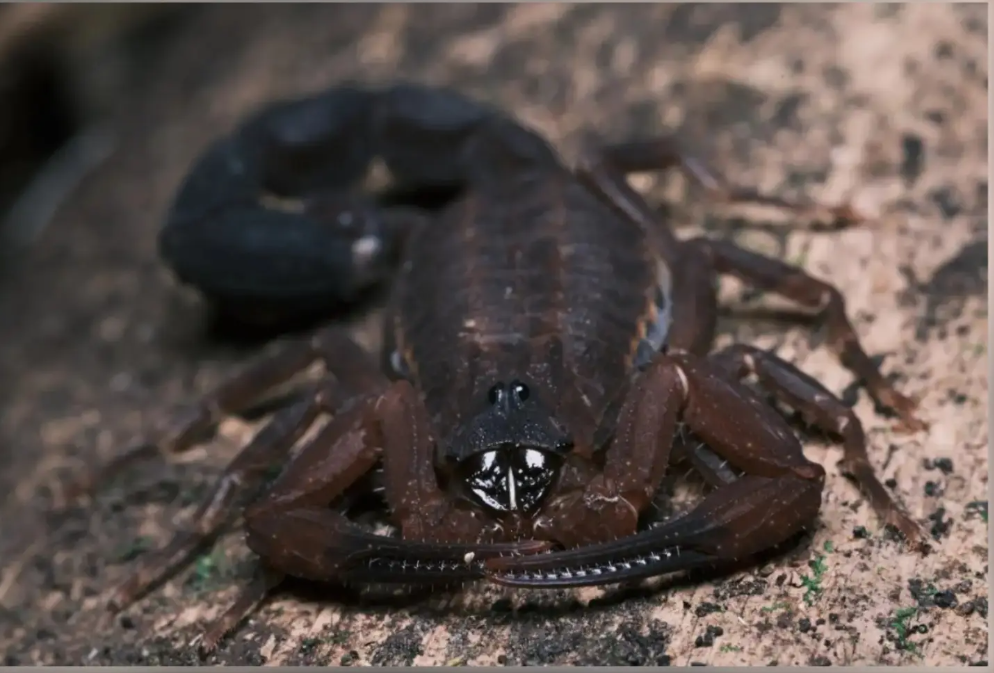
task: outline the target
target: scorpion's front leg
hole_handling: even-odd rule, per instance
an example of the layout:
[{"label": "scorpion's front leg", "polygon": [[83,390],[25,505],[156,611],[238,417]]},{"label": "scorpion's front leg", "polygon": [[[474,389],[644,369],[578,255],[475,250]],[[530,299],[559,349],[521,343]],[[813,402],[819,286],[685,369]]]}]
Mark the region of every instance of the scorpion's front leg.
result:
[{"label": "scorpion's front leg", "polygon": [[[687,513],[647,531],[594,545],[522,559],[494,559],[487,562],[491,580],[505,585],[541,587],[595,585],[643,578],[705,565],[718,565],[748,557],[784,541],[811,524],[819,511],[825,472],[818,464],[808,461],[787,422],[746,387],[730,379],[723,368],[683,352],[658,356],[646,374],[647,386],[632,391],[636,395],[649,395],[645,402],[629,401],[628,407],[637,404],[642,411],[623,418],[619,427],[629,433],[614,440],[621,441],[604,472],[616,483],[629,485],[614,488],[611,496],[645,502],[651,482],[645,465],[632,460],[654,443],[658,449],[651,468],[661,472],[674,433],[670,415],[677,413],[690,429],[720,456],[745,475],[712,492]],[[587,526],[598,517],[596,507],[587,507],[581,519],[561,519],[560,526]],[[649,424],[653,412],[668,421],[658,425]],[[616,531],[630,534],[630,520]],[[605,530],[612,522],[602,520],[598,522]],[[639,490],[625,490],[636,484]]]},{"label": "scorpion's front leg", "polygon": [[808,200],[804,202],[789,200],[763,193],[754,188],[734,185],[718,175],[715,170],[685,148],[683,142],[675,136],[656,137],[589,148],[583,157],[578,168],[580,173],[591,180],[615,204],[622,207],[638,220],[644,219],[644,214],[631,212],[633,207],[648,209],[631,201],[629,186],[619,184],[615,173],[629,173],[679,168],[691,181],[704,188],[717,202],[732,203],[751,203],[776,207],[801,215],[817,219],[828,219],[836,226],[843,227],[858,223],[864,219],[848,204],[829,206]]},{"label": "scorpion's front leg", "polygon": [[844,453],[841,469],[853,478],[883,521],[897,529],[914,545],[920,546],[925,542],[922,530],[896,502],[877,477],[869,461],[866,438],[861,422],[854,412],[837,397],[814,379],[796,367],[773,354],[745,344],[736,344],[712,356],[712,360],[726,368],[730,375],[737,378],[755,375],[760,385],[780,400],[797,410],[807,422],[842,438]]},{"label": "scorpion's front leg", "polygon": [[836,288],[811,276],[799,268],[745,249],[728,242],[703,239],[696,239],[687,243],[709,257],[716,271],[721,274],[733,275],[754,288],[778,294],[820,314],[826,326],[828,346],[848,369],[863,381],[870,394],[878,404],[896,414],[907,431],[927,430],[928,424],[916,415],[917,401],[900,393],[883,375],[864,349],[847,315],[845,299]]},{"label": "scorpion's front leg", "polygon": [[[845,300],[836,288],[813,277],[796,267],[749,251],[730,243],[702,238],[682,243],[652,212],[647,203],[624,179],[627,173],[680,166],[723,197],[765,202],[778,202],[752,191],[727,187],[709,176],[693,158],[680,151],[674,140],[665,138],[620,144],[589,152],[578,169],[611,204],[645,229],[652,239],[654,247],[676,273],[675,287],[681,288],[674,301],[674,330],[669,343],[704,354],[713,336],[716,302],[713,287],[715,274],[732,275],[754,288],[775,293],[821,314],[828,332],[828,344],[846,367],[864,382],[869,392],[879,404],[897,414],[905,428],[917,431],[929,426],[915,415],[917,402],[899,392],[883,375],[864,349],[848,317]],[[843,219],[852,214],[847,206],[828,210]],[[780,203],[792,209],[805,210],[802,206]]]},{"label": "scorpion's front leg", "polygon": [[681,409],[681,402],[686,393],[684,377],[674,367],[655,364],[635,380],[619,412],[613,440],[606,453],[604,470],[587,483],[567,493],[554,495],[534,521],[535,533],[545,539],[551,539],[567,547],[577,547],[635,534],[640,514],[651,501],[665,474]]}]

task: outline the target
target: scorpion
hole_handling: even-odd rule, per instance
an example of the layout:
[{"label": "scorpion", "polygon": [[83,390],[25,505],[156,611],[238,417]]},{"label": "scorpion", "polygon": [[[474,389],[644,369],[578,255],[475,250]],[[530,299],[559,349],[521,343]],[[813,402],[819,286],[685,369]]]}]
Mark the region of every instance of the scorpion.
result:
[{"label": "scorpion", "polygon": [[[141,442],[71,484],[65,493],[75,499],[137,458],[187,451],[226,415],[235,414],[317,363],[325,370],[294,399],[284,404],[238,453],[185,528],[160,550],[144,556],[108,602],[112,611],[123,609],[215,535],[241,495],[254,497],[242,510],[247,545],[260,559],[258,574],[203,634],[202,649],[210,650],[288,576],[314,581],[407,585],[484,580],[506,586],[542,588],[622,583],[751,558],[810,528],[818,515],[827,472],[807,457],[777,400],[843,443],[842,472],[852,477],[877,514],[912,545],[924,544],[922,530],[875,477],[859,417],[821,383],[773,353],[739,342],[714,353],[718,277],[728,275],[818,313],[827,329],[827,345],[885,409],[912,431],[928,427],[915,413],[917,404],[887,381],[859,343],[839,290],[786,263],[707,236],[681,240],[627,181],[628,174],[679,168],[716,203],[755,202],[850,224],[864,220],[852,207],[788,201],[727,183],[671,135],[588,146],[570,168],[546,139],[510,114],[446,88],[404,82],[377,88],[344,82],[321,94],[270,103],[206,149],[179,188],[159,238],[160,254],[181,281],[235,314],[286,316],[326,313],[379,281],[389,285],[380,362],[360,346],[340,324],[326,323],[297,337],[281,339],[206,395],[146,434]],[[702,478],[708,490],[689,511],[647,526],[643,521],[670,466],[684,461]],[[384,205],[356,187],[376,158],[412,193],[448,193],[433,209],[400,202]],[[352,516],[369,497],[375,497],[397,532],[378,535]],[[328,421],[304,442],[320,416]],[[700,443],[679,441],[689,431]]]}]

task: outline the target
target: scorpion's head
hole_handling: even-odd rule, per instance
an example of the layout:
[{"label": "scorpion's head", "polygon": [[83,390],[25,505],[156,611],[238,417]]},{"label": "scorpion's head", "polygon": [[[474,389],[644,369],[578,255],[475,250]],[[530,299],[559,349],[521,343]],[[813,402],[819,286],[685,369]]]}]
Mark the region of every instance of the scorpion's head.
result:
[{"label": "scorpion's head", "polygon": [[507,382],[499,381],[490,387],[477,413],[457,430],[441,448],[445,462],[452,467],[452,473],[470,498],[498,514],[529,515],[537,510],[554,485],[565,455],[573,443],[568,433],[556,420],[552,412],[538,398],[526,383],[515,379]]}]

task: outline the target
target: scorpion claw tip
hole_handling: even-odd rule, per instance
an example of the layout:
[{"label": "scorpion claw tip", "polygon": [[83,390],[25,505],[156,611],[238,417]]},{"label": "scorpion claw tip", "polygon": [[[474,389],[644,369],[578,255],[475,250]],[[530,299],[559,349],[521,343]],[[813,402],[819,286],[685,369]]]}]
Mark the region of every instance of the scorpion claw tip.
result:
[{"label": "scorpion claw tip", "polygon": [[932,551],[932,547],[929,541],[929,537],[923,528],[916,522],[907,515],[903,513],[892,511],[888,516],[885,523],[899,534],[909,548],[925,556]]},{"label": "scorpion claw tip", "polygon": [[205,658],[217,651],[220,642],[226,633],[226,630],[218,632],[212,628],[202,634],[198,648],[201,658]]},{"label": "scorpion claw tip", "polygon": [[904,434],[928,430],[930,426],[929,423],[919,418],[916,413],[920,403],[919,399],[903,395],[891,389],[883,394],[880,401],[896,415],[899,420],[895,429]]}]

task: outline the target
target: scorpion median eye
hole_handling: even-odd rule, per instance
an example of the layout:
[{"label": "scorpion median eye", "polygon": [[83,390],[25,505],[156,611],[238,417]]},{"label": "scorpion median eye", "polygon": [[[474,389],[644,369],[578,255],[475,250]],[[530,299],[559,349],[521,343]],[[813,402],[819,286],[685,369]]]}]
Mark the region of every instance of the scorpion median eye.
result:
[{"label": "scorpion median eye", "polygon": [[520,382],[514,382],[511,387],[514,394],[519,401],[524,401],[528,399],[530,395],[530,390],[527,385]]},{"label": "scorpion median eye", "polygon": [[496,404],[503,397],[504,391],[504,383],[498,382],[489,389],[488,396],[488,400],[491,405]]}]

